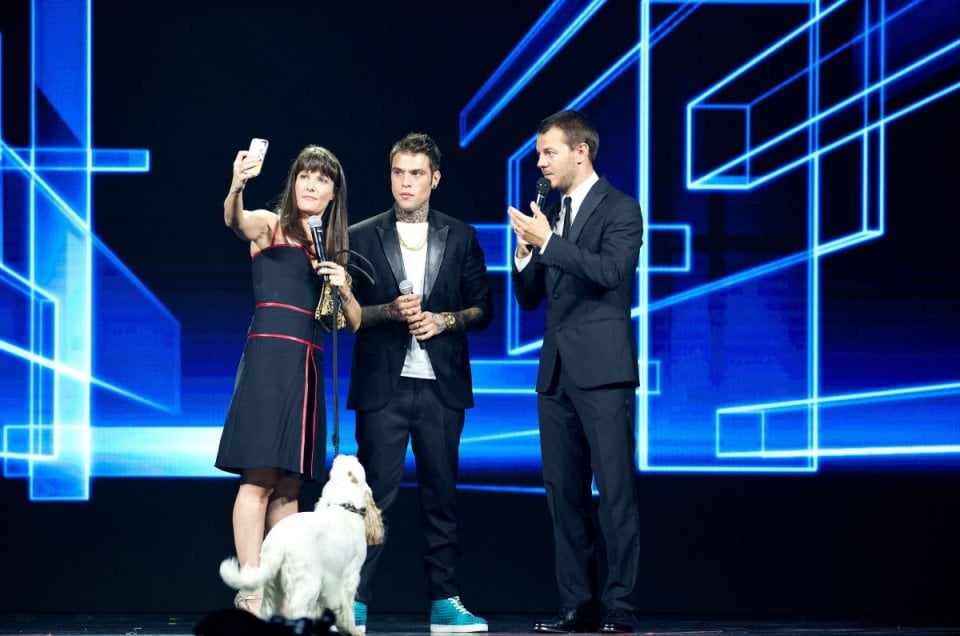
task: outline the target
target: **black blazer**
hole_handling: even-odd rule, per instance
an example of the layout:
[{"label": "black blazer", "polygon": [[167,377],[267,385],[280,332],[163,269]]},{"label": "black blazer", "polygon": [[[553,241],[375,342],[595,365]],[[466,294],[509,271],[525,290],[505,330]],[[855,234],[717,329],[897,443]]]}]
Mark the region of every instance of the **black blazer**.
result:
[{"label": "black blazer", "polygon": [[[483,319],[467,327],[480,330],[489,325],[494,313],[484,257],[474,227],[431,208],[428,214],[429,232],[425,278],[421,306],[423,310],[438,313],[476,307],[482,311]],[[385,321],[374,325],[361,325],[356,335],[347,407],[356,410],[376,410],[385,406],[395,390],[410,341],[410,336],[406,322]],[[392,302],[400,294],[398,285],[405,277],[396,224],[396,210],[392,209],[350,227],[350,247],[372,261],[377,285],[373,286],[361,276],[354,276],[354,291],[361,304],[367,306]],[[436,375],[440,397],[450,408],[463,409],[473,406],[472,380],[467,339],[463,332],[446,331],[423,343]]]},{"label": "black blazer", "polygon": [[[638,202],[612,186],[602,177],[590,190],[583,202],[566,239],[553,235],[542,254],[538,249],[522,272],[513,267],[514,292],[520,307],[526,310],[534,309],[546,300],[546,325],[537,378],[537,392],[550,390],[558,355],[564,360],[564,368],[577,387],[588,388],[625,383],[638,385],[637,341],[630,314],[633,286],[643,232],[643,218]],[[548,215],[553,226],[559,213],[559,205],[555,205]]]}]

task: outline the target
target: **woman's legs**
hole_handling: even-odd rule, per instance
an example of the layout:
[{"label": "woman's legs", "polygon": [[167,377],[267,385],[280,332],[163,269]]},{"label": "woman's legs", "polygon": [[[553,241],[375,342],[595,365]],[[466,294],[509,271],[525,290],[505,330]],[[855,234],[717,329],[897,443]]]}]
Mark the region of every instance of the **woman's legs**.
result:
[{"label": "woman's legs", "polygon": [[280,520],[298,512],[298,499],[302,483],[299,477],[284,476],[280,478],[269,497],[267,504],[265,522],[265,532],[269,532]]},{"label": "woman's legs", "polygon": [[[241,478],[241,483],[236,497],[232,515],[235,546],[240,566],[249,565],[253,567],[259,566],[260,549],[265,535],[270,500],[278,488],[278,484],[287,479],[283,477],[283,470],[269,468],[244,469]],[[262,593],[240,590],[235,599],[235,605],[258,616]]]}]

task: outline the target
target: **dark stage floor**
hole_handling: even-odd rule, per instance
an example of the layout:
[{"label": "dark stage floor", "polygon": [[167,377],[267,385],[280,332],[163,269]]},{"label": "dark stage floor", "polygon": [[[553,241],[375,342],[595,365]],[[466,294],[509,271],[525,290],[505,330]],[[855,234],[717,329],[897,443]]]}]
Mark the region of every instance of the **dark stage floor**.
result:
[{"label": "dark stage floor", "polygon": [[[637,634],[683,636],[722,635],[765,636],[799,635],[804,636],[907,636],[960,635],[960,623],[950,626],[927,624],[898,624],[893,622],[792,619],[750,619],[675,617],[643,617],[638,628]],[[11,634],[38,635],[82,635],[89,636],[122,634],[139,636],[160,635],[191,635],[201,615],[106,614],[23,614],[19,615],[0,615],[0,636]],[[390,635],[416,635],[429,633],[426,617],[418,615],[382,615],[370,618],[368,633]],[[543,616],[511,615],[487,615],[491,635],[527,633],[534,620]]]}]

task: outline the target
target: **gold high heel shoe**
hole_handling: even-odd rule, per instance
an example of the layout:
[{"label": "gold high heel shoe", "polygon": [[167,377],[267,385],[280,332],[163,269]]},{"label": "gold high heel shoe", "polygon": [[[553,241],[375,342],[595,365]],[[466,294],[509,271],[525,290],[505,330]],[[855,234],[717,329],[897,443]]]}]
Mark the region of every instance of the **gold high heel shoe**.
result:
[{"label": "gold high heel shoe", "polygon": [[261,590],[239,590],[234,599],[234,606],[239,609],[249,612],[255,616],[259,617],[261,603],[263,596]]}]

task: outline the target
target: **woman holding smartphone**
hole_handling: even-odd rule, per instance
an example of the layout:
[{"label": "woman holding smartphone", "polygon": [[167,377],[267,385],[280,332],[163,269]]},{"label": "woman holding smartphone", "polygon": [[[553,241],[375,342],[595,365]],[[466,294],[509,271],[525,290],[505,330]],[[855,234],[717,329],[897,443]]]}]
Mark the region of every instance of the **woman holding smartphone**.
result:
[{"label": "woman holding smartphone", "polygon": [[[240,565],[258,566],[260,549],[265,534],[281,519],[298,511],[298,496],[304,479],[318,479],[324,472],[326,435],[322,353],[323,319],[329,320],[330,294],[339,293],[341,314],[336,319],[354,332],[360,325],[360,306],[352,294],[340,253],[348,248],[347,185],[340,161],[323,147],[310,145],[301,151],[290,167],[284,190],[276,210],[245,210],[242,195],[247,181],[258,173],[262,157],[251,157],[249,151],[239,151],[234,161],[232,183],[224,201],[224,222],[241,238],[249,242],[256,307],[237,375],[235,388],[222,433],[216,467],[242,476],[232,515],[236,550]],[[322,218],[324,254],[333,255],[334,260],[319,260],[307,221],[314,217]],[[236,606],[258,615],[262,594],[240,591],[235,600]]]}]

